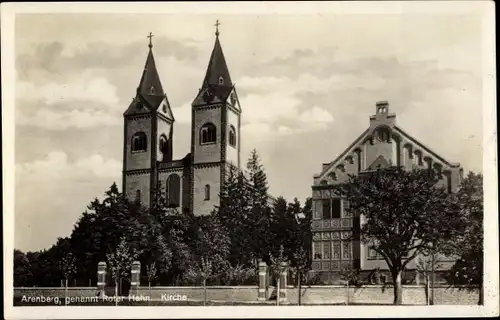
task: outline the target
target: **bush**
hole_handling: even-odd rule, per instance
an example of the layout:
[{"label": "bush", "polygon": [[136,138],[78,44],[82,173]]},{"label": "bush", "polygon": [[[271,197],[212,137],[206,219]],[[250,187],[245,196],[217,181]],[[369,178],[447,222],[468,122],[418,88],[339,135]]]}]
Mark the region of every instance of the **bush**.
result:
[{"label": "bush", "polygon": [[221,281],[223,285],[253,285],[257,284],[257,269],[254,267],[245,267],[242,265],[238,265],[234,266],[229,266],[226,270],[221,276]]}]

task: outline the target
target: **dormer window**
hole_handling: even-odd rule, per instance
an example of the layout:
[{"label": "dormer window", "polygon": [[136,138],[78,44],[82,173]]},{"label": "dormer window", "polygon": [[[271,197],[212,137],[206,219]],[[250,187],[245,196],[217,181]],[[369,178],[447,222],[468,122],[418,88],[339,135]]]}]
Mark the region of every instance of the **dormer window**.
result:
[{"label": "dormer window", "polygon": [[223,85],[224,83],[224,79],[221,75],[218,80],[219,85]]},{"label": "dormer window", "polygon": [[149,90],[149,94],[155,94],[155,87],[152,85]]}]

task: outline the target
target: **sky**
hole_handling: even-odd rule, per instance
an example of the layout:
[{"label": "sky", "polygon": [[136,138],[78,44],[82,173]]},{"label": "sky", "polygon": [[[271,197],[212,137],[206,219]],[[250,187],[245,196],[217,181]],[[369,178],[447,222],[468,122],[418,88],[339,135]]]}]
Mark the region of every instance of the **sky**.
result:
[{"label": "sky", "polygon": [[482,96],[483,64],[481,15],[473,14],[419,14],[404,11],[398,14],[231,15],[139,14],[18,14],[15,21],[15,247],[24,251],[48,248],[60,237],[69,236],[78,218],[93,198],[102,196],[114,181],[121,187],[123,128],[123,113],[134,96],[148,51],[148,33],[152,32],[156,64],[175,117],[174,158],[182,158],[190,149],[190,105],[202,83],[215,38],[215,20],[220,20],[220,42],[242,106],[242,159],[247,159],[253,147],[258,151],[267,174],[271,194],[291,200],[296,197],[302,202],[310,195],[314,174],[319,173],[322,163],[330,162],[367,128],[377,101],[388,100],[398,126],[451,162],[458,162],[468,171],[482,172]]}]

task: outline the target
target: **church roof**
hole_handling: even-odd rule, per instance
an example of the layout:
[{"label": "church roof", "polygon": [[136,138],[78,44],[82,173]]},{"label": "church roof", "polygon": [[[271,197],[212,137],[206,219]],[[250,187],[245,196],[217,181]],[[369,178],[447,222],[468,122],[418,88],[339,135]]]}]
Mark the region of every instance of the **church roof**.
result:
[{"label": "church roof", "polygon": [[[374,132],[379,128],[377,127],[371,127],[367,129],[346,149],[334,160],[332,162],[323,164],[323,167],[320,173],[315,175],[314,178],[321,178],[327,175],[331,170],[344,161],[346,157],[357,149],[361,148],[364,141],[372,136]],[[457,163],[453,163],[448,161],[404,131],[399,127],[395,125],[390,125],[391,129],[394,134],[398,135],[405,140],[411,142],[414,146],[414,148],[423,151],[428,155],[439,161],[444,165],[448,167],[456,167],[461,166]],[[386,160],[388,159],[378,157],[366,170],[376,170],[379,164],[382,168],[392,165]]]},{"label": "church roof", "polygon": [[[144,68],[140,81],[138,88],[138,92],[142,95],[153,95],[162,96],[165,94],[163,90],[159,75],[156,66],[154,58],[152,51],[152,45],[150,47]],[[152,87],[155,90],[151,91]]]},{"label": "church roof", "polygon": [[[231,78],[229,72],[218,36],[218,32],[215,41],[214,47],[211,54],[208,66],[202,87],[205,88],[209,86],[220,86],[231,87],[232,85]],[[222,76],[223,83],[221,86],[219,80]]]},{"label": "church roof", "polygon": [[166,100],[169,109],[168,100],[162,86],[152,50],[152,45],[150,41],[149,50],[139,84],[137,88],[135,97],[124,114],[125,116],[129,115],[146,114],[156,110]]},{"label": "church roof", "polygon": [[226,62],[219,39],[219,33],[217,30],[215,43],[210,58],[205,77],[204,78],[202,86],[199,91],[192,104],[193,106],[224,102],[226,101],[234,90],[234,86],[232,82]]}]

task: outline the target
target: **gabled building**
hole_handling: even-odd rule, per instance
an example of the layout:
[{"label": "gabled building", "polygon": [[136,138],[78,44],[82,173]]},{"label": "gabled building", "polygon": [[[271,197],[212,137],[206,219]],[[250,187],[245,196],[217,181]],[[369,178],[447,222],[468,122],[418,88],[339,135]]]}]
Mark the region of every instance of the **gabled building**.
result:
[{"label": "gabled building", "polygon": [[[312,274],[321,274],[323,278],[336,278],[340,270],[344,268],[352,268],[368,272],[377,268],[388,270],[386,262],[373,250],[359,241],[348,241],[352,234],[360,225],[360,218],[351,216],[345,210],[349,204],[348,199],[340,198],[333,193],[333,186],[345,182],[350,174],[357,174],[391,166],[401,166],[408,170],[416,168],[433,168],[443,173],[443,179],[438,183],[450,192],[456,192],[462,179],[463,171],[459,164],[447,161],[396,125],[396,115],[389,112],[389,105],[387,101],[376,102],[376,113],[369,118],[369,126],[347,149],[331,162],[323,164],[320,173],[314,176],[314,182],[312,188],[312,207],[313,213],[312,230],[313,234],[312,255]],[[441,264],[443,269],[449,267],[453,261],[444,259]],[[415,261],[408,264],[408,269],[415,269]]]}]

